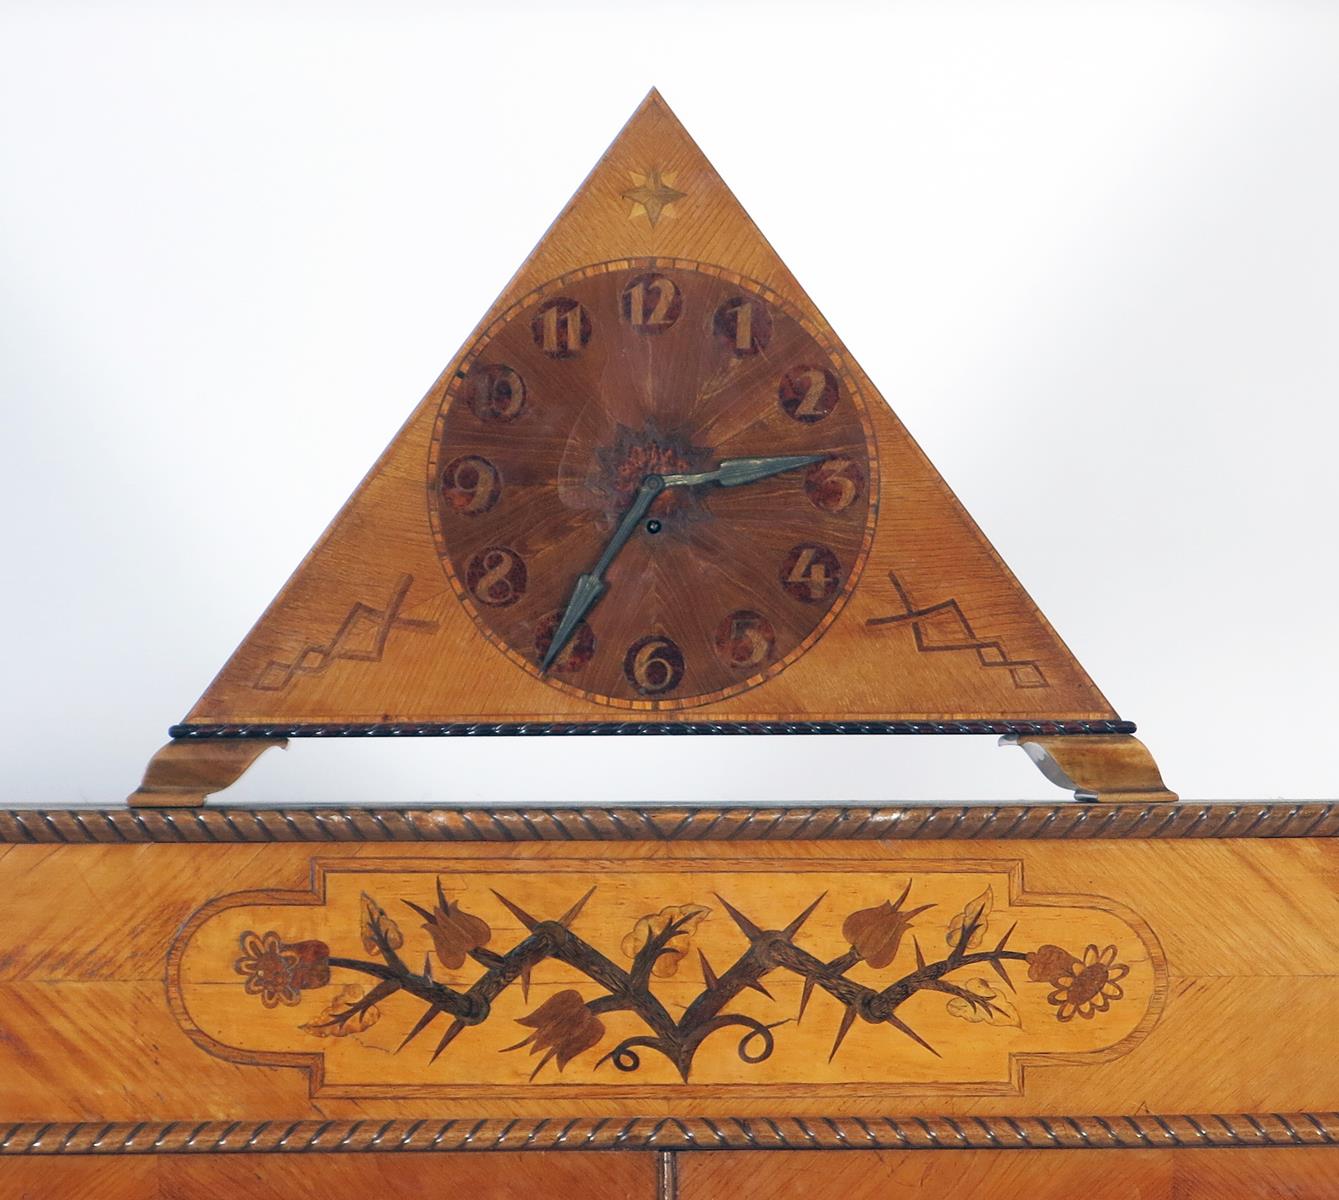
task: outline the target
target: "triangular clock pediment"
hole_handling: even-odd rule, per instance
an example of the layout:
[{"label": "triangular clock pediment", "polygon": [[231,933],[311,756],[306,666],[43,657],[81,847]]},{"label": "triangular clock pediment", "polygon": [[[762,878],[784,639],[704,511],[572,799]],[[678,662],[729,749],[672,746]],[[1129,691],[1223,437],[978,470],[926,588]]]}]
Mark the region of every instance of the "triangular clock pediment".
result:
[{"label": "triangular clock pediment", "polygon": [[[298,569],[179,726],[135,801],[210,790],[198,755],[254,757],[267,739],[339,730],[371,733],[670,727],[782,731],[831,727],[1126,740],[1133,726],[1120,720],[656,91],[651,92]],[[651,476],[667,484],[654,498],[642,494]]]}]

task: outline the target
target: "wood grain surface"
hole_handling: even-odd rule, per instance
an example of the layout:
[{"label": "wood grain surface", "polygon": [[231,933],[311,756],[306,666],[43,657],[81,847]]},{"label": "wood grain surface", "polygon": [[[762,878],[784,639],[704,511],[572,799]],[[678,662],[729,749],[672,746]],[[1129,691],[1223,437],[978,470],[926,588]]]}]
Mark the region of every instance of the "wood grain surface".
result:
[{"label": "wood grain surface", "polygon": [[202,1196],[245,1196],[261,1200],[361,1200],[370,1195],[396,1200],[472,1191],[500,1200],[538,1196],[577,1200],[705,1200],[803,1195],[818,1199],[881,1200],[950,1195],[957,1200],[1068,1200],[1077,1195],[1089,1200],[1331,1200],[1339,1170],[1339,1148],[1316,1151],[1269,1148],[1220,1153],[1201,1150],[1073,1151],[1063,1156],[1023,1151],[930,1155],[913,1152],[839,1152],[723,1153],[677,1156],[666,1187],[652,1154],[500,1155],[488,1158],[386,1155],[275,1158],[271,1157],[20,1160],[0,1160],[0,1196],[8,1200],[194,1200]]},{"label": "wood grain surface", "polygon": [[951,1196],[956,1200],[995,1200],[1018,1197],[1033,1200],[1257,1200],[1279,1196],[1295,1200],[1328,1200],[1335,1195],[1335,1181],[1339,1176],[1339,1149],[1306,1152],[1268,1149],[1218,1153],[1206,1151],[1137,1151],[1114,1154],[1080,1150],[1059,1157],[1030,1152],[981,1152],[951,1156],[893,1152],[738,1154],[683,1156],[679,1164],[679,1196],[691,1200],[728,1196],[751,1200],[782,1195],[802,1195],[860,1200],[910,1200],[914,1197]]},{"label": "wood grain surface", "polygon": [[405,1156],[380,1155],[276,1158],[249,1154],[230,1157],[167,1157],[109,1160],[71,1157],[59,1160],[0,1159],[0,1200],[198,1200],[203,1196],[255,1200],[418,1200],[428,1197],[475,1194],[494,1200],[533,1200],[535,1196],[592,1200],[657,1200],[655,1157],[652,1153],[593,1154],[502,1154],[485,1158],[437,1155]]},{"label": "wood grain surface", "polygon": [[[391,843],[6,844],[0,862],[9,915],[0,972],[7,1035],[0,1043],[0,1122],[574,1119],[685,1117],[998,1117],[1221,1113],[1326,1113],[1335,1109],[1333,1012],[1339,993],[1334,953],[1335,844],[1332,839],[1097,839],[1045,841],[633,842],[420,843],[406,873],[405,847]],[[614,1072],[601,1081],[589,1062],[615,1046],[569,1003],[528,1025],[516,1022],[562,990],[592,1002],[607,990],[562,959],[533,964],[530,1004],[519,1006],[521,979],[509,983],[505,1002],[519,1008],[471,1025],[432,1060],[445,1020],[397,1052],[376,1030],[404,1035],[423,1006],[398,992],[379,1001],[385,1023],[354,1034],[360,1078],[376,1095],[328,1095],[313,1085],[309,1057],[343,1041],[303,1030],[358,973],[333,967],[322,985],[319,941],[336,957],[378,962],[346,902],[311,904],[321,874],[356,885],[375,875],[390,887],[358,887],[396,917],[407,966],[467,991],[489,968],[470,956],[451,969],[435,953],[436,877],[451,885],[453,957],[483,934],[458,917],[462,912],[489,924],[488,952],[509,953],[526,923],[492,894],[494,888],[531,917],[558,923],[598,877],[599,887],[571,921],[571,931],[625,972],[635,958],[622,948],[640,917],[698,901],[709,907],[675,976],[651,982],[675,1016],[706,983],[699,948],[718,979],[749,949],[749,938],[712,891],[765,930],[782,930],[823,890],[829,895],[794,935],[794,944],[826,965],[864,947],[849,976],[870,988],[918,971],[917,941],[928,965],[952,952],[946,936],[982,878],[1008,877],[994,893],[1025,955],[1055,945],[1082,964],[1088,944],[1130,968],[1106,1010],[1058,1020],[1075,962],[1008,960],[1012,990],[989,968],[979,974],[1017,1013],[1021,1023],[950,1016],[947,995],[913,997],[899,1014],[939,1055],[884,1022],[854,1021],[840,1052],[828,1061],[845,1003],[820,987],[797,1023],[801,977],[784,967],[760,980],[775,999],[745,988],[740,1010],[774,1029],[777,1051],[755,1077],[722,1031],[720,1060],[702,1059],[701,1080]],[[279,935],[269,1008],[256,964],[237,970],[244,932]],[[888,913],[911,880],[901,913],[932,901],[881,968],[901,919]],[[546,1051],[561,1043],[570,1061],[526,1077]],[[1043,1056],[1001,1079],[999,1054]],[[993,924],[976,952],[992,950],[1006,927]],[[492,1088],[486,1104],[470,1096],[470,1085]],[[216,929],[222,964],[205,952]],[[276,890],[303,902],[274,907]],[[1031,912],[1020,896],[1053,902]],[[201,953],[199,982],[185,969]],[[298,1005],[278,994],[296,983]],[[505,1025],[512,1042],[490,1040]]]},{"label": "wood grain surface", "polygon": [[[651,93],[273,604],[188,715],[188,725],[668,721],[1117,720],[1113,712],[657,93]],[[735,489],[686,489],[657,510],[658,534],[639,531],[610,571],[607,592],[549,673],[536,667],[556,615],[644,472],[713,466],[726,455],[763,455],[821,453],[817,477],[802,472]],[[877,304],[877,278],[852,279]]]}]

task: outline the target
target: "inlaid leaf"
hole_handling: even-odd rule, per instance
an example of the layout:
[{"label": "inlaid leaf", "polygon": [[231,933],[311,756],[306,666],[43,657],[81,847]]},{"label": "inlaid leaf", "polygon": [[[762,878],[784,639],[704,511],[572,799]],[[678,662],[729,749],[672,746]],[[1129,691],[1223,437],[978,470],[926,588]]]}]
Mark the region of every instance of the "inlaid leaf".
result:
[{"label": "inlaid leaf", "polygon": [[965,949],[976,949],[981,943],[985,934],[993,902],[992,890],[988,887],[985,891],[968,902],[960,914],[954,918],[946,933],[946,944],[952,948],[956,948],[968,925],[974,926],[965,944]]},{"label": "inlaid leaf", "polygon": [[1021,1018],[1014,1004],[1000,991],[984,978],[976,977],[958,985],[978,999],[970,1000],[963,996],[953,996],[947,1003],[946,1009],[950,1015],[973,1023],[986,1022],[992,1025],[1021,1027]]},{"label": "inlaid leaf", "polygon": [[379,929],[387,944],[393,950],[397,950],[404,945],[404,937],[398,926],[389,916],[381,905],[365,891],[361,895],[361,916],[360,929],[362,944],[368,954],[379,954],[379,946],[373,934],[374,928]]},{"label": "inlaid leaf", "polygon": [[341,1038],[364,1031],[377,1023],[381,1015],[378,1007],[374,1005],[364,1008],[342,1022],[335,1020],[338,1015],[356,1006],[365,997],[365,988],[356,984],[351,984],[342,988],[315,1019],[299,1027],[312,1036],[324,1038]]},{"label": "inlaid leaf", "polygon": [[668,906],[655,913],[638,918],[630,932],[623,939],[621,945],[622,953],[633,959],[651,939],[661,935],[672,925],[677,925],[677,929],[669,938],[663,951],[656,960],[652,970],[655,975],[662,978],[672,977],[677,971],[682,958],[689,950],[693,934],[700,923],[711,911],[708,907],[690,904]]}]

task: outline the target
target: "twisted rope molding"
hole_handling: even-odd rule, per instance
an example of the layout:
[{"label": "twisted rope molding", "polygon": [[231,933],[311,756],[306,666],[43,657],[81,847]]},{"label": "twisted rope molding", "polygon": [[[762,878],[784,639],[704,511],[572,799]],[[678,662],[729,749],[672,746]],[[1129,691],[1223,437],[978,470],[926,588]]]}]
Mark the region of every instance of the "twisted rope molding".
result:
[{"label": "twisted rope molding", "polygon": [[484,1120],[401,1120],[98,1122],[0,1125],[0,1156],[160,1154],[387,1152],[555,1150],[880,1149],[927,1150],[946,1149],[1187,1149],[1217,1147],[1339,1146],[1339,1112],[1320,1113],[1140,1116],[857,1118],[603,1118]]},{"label": "twisted rope molding", "polygon": [[1042,735],[1134,734],[1137,728],[1133,722],[1118,720],[1065,721],[964,720],[960,721],[882,721],[808,722],[784,721],[722,722],[655,721],[466,723],[314,723],[180,724],[169,727],[168,736],[176,740],[398,737],[582,736],[715,735],[987,735],[991,734]]},{"label": "twisted rope molding", "polygon": [[620,841],[975,840],[1302,838],[1339,836],[1339,801],[1285,803],[1086,804],[1071,802],[1032,805],[711,807],[339,808],[136,808],[0,809],[0,844],[451,842],[514,843],[549,841]]}]

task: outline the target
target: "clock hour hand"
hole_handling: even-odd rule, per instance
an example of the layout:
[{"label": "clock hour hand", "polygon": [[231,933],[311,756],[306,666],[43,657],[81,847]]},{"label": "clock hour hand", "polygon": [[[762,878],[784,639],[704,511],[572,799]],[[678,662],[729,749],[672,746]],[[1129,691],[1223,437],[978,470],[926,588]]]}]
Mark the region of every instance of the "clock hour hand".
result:
[{"label": "clock hour hand", "polygon": [[571,596],[540,664],[541,673],[546,672],[562,651],[585,616],[605,591],[604,573],[662,491],[669,486],[690,486],[711,483],[729,487],[755,482],[777,474],[825,460],[826,455],[796,455],[724,460],[713,470],[688,474],[650,475],[644,478],[632,502],[592,570],[578,577]]},{"label": "clock hour hand", "polygon": [[592,570],[579,576],[572,594],[540,664],[541,673],[546,672],[562,651],[580,623],[605,590],[603,575],[615,557],[667,484],[665,478],[658,475],[650,475],[643,480],[632,502]]},{"label": "clock hour hand", "polygon": [[725,487],[730,487],[759,481],[784,472],[823,461],[828,455],[795,455],[723,460],[714,470],[690,474],[670,474],[662,477],[664,486],[689,486],[712,483]]}]

